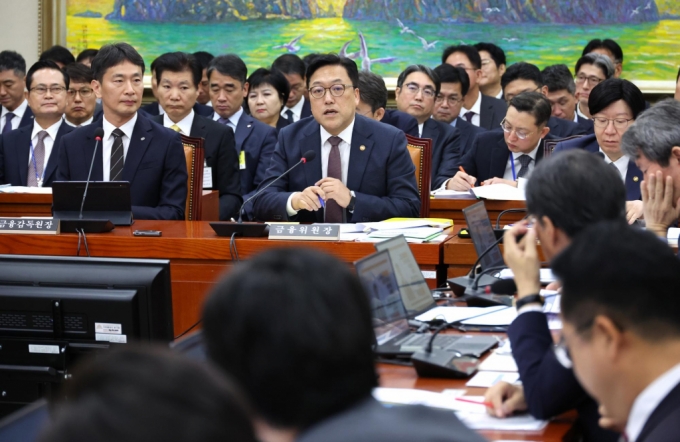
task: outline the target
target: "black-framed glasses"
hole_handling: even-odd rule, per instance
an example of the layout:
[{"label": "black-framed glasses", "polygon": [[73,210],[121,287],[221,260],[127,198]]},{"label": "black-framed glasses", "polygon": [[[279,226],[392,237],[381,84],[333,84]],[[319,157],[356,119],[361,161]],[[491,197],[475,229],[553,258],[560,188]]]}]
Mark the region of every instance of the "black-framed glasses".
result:
[{"label": "black-framed glasses", "polygon": [[574,77],[574,79],[577,84],[583,84],[587,81],[593,87],[605,80],[595,76],[588,76],[581,74],[578,75]]},{"label": "black-framed glasses", "polygon": [[628,119],[623,118],[609,119],[601,117],[592,117],[594,126],[601,128],[606,128],[609,124],[609,122],[613,122],[615,129],[619,130],[623,130],[627,128],[631,121],[634,121],[634,118]]},{"label": "black-framed glasses", "polygon": [[69,96],[72,98],[79,94],[82,98],[87,98],[91,96],[93,92],[93,89],[89,88],[84,88],[80,89],[70,89],[67,91]]},{"label": "black-framed glasses", "polygon": [[329,91],[332,96],[337,97],[342,96],[347,88],[353,88],[353,85],[335,84],[328,88],[320,86],[315,86],[308,89],[310,94],[313,98],[320,99],[326,95],[326,91]]},{"label": "black-framed glasses", "polygon": [[421,87],[420,85],[416,83],[411,82],[405,85],[406,92],[407,90],[409,94],[416,95],[420,90],[423,96],[427,98],[434,98],[436,94],[434,89],[429,86],[425,86]]},{"label": "black-framed glasses", "polygon": [[504,132],[509,134],[513,132],[514,131],[516,136],[521,140],[525,139],[530,135],[536,131],[531,131],[527,132],[526,130],[520,129],[517,130],[510,126],[504,118],[500,124]]},{"label": "black-framed glasses", "polygon": [[463,98],[458,96],[452,95],[446,97],[442,94],[438,94],[436,97],[435,101],[438,103],[442,103],[445,99],[449,106],[454,106],[459,103],[463,103]]},{"label": "black-framed glasses", "polygon": [[30,89],[29,91],[41,96],[45,95],[48,91],[53,95],[58,95],[64,93],[66,90],[66,88],[62,86],[52,86],[48,88],[48,87],[41,86],[37,86],[35,87]]}]

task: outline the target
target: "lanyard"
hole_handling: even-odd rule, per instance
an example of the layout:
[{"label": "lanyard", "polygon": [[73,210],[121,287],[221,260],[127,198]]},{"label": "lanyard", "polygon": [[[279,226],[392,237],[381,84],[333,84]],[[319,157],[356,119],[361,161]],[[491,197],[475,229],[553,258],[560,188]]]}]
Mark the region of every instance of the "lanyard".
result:
[{"label": "lanyard", "polygon": [[513,181],[517,181],[517,178],[515,169],[515,165],[514,163],[515,159],[513,154],[511,151],[510,155],[511,165],[511,169],[512,173]]},{"label": "lanyard", "polygon": [[33,162],[35,176],[38,187],[42,187],[43,180],[45,171],[43,167],[42,175],[40,176],[39,177],[37,170],[37,165],[35,157],[34,148],[31,140],[30,144],[31,156],[32,164]]}]

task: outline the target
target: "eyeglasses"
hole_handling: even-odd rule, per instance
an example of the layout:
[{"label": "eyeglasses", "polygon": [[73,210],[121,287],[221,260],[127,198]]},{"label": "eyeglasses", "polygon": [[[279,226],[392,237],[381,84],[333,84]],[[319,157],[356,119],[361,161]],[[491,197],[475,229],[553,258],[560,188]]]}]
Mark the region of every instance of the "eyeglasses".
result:
[{"label": "eyeglasses", "polygon": [[47,88],[43,86],[38,86],[33,88],[32,88],[28,91],[33,92],[37,95],[41,96],[45,95],[48,91],[53,95],[58,95],[64,93],[66,90],[66,88],[61,86],[54,86]]},{"label": "eyeglasses", "polygon": [[409,94],[416,95],[420,91],[422,91],[422,95],[427,98],[435,98],[435,90],[429,86],[422,87],[416,83],[409,83],[404,86],[406,90]]},{"label": "eyeglasses", "polygon": [[328,88],[325,88],[321,86],[316,86],[309,88],[309,92],[312,97],[317,99],[321,99],[326,95],[326,91],[330,91],[330,94],[335,97],[339,97],[343,95],[347,87],[348,88],[352,88],[355,86],[351,85],[335,84]]},{"label": "eyeglasses", "polygon": [[454,95],[446,97],[441,94],[438,94],[435,100],[438,103],[444,102],[445,98],[449,106],[454,106],[459,103],[460,103],[464,102],[462,98]]},{"label": "eyeglasses", "polygon": [[606,128],[609,124],[610,121],[613,122],[615,129],[620,130],[626,129],[631,121],[634,121],[634,119],[627,119],[621,118],[613,119],[609,119],[601,117],[593,117],[594,126],[601,128]]},{"label": "eyeglasses", "polygon": [[478,70],[476,68],[468,67],[467,68],[464,64],[460,64],[454,65],[454,67],[461,68],[468,71],[474,71]]},{"label": "eyeglasses", "polygon": [[562,335],[559,342],[553,346],[553,351],[557,360],[564,368],[569,369],[573,368],[573,362],[571,359],[567,345],[564,336]]},{"label": "eyeglasses", "polygon": [[528,132],[524,130],[521,129],[517,130],[513,129],[506,121],[504,118],[500,124],[504,132],[509,134],[513,132],[514,131],[516,136],[521,140],[525,139],[530,135],[536,131],[532,131]]},{"label": "eyeglasses", "polygon": [[491,59],[482,59],[481,62],[482,67],[487,67],[491,65],[493,63],[495,66],[495,62]]},{"label": "eyeglasses", "polygon": [[589,84],[594,87],[600,83],[605,80],[595,76],[593,76],[577,75],[574,79],[577,84],[584,84],[587,80]]},{"label": "eyeglasses", "polygon": [[73,89],[69,89],[68,91],[68,95],[72,98],[79,94],[82,98],[87,98],[91,96],[93,92],[94,91],[90,88],[84,88],[79,90]]}]

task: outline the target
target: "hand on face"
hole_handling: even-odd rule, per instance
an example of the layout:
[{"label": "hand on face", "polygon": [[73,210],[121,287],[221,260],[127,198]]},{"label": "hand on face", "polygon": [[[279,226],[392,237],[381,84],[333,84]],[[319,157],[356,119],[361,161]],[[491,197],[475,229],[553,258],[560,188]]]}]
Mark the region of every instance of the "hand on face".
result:
[{"label": "hand on face", "polygon": [[[512,228],[505,232],[503,241],[504,249],[504,261],[513,272],[519,298],[530,295],[539,293],[540,287],[540,279],[539,277],[540,265],[536,244],[536,234],[534,229],[528,228],[528,221],[524,221],[515,224]],[[517,237],[524,234],[524,237],[518,242]]]},{"label": "hand on face", "polygon": [[668,227],[676,220],[680,217],[680,199],[674,202],[673,195],[673,180],[671,176],[667,176],[664,180],[662,171],[658,171],[649,175],[647,179],[642,181],[641,188],[644,217],[647,229],[652,231],[659,236],[665,238]]}]

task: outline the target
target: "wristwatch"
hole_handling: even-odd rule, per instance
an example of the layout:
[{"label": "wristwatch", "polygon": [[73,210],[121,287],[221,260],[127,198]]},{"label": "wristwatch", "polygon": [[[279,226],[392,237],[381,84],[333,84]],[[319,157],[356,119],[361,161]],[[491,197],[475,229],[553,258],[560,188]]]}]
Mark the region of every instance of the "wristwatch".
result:
[{"label": "wristwatch", "polygon": [[539,294],[533,294],[515,300],[515,308],[518,310],[524,306],[528,304],[539,304],[542,306],[544,305],[545,301],[543,296]]},{"label": "wristwatch", "polygon": [[354,211],[356,196],[355,198],[355,193],[352,191],[350,191],[351,197],[350,201],[346,208],[349,212],[353,212]]}]

